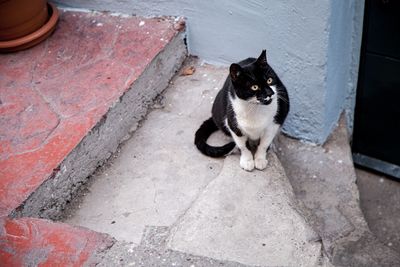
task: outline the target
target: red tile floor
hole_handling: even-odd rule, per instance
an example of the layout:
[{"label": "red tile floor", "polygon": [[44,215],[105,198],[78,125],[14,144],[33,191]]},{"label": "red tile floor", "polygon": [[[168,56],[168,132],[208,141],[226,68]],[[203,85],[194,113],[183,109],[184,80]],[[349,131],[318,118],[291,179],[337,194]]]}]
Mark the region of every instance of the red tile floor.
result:
[{"label": "red tile floor", "polygon": [[113,244],[113,240],[109,236],[81,228],[74,227],[60,223],[53,223],[46,220],[30,218],[23,218],[15,220],[4,218],[0,222],[2,226],[0,240],[0,266],[70,266],[95,265],[97,259],[92,256],[96,251],[102,251]]},{"label": "red tile floor", "polygon": [[[80,231],[86,231],[86,243],[75,262],[81,262],[86,256],[85,250],[92,250],[96,247],[90,243],[101,242],[102,238],[91,232],[36,219],[26,219],[12,220],[4,219],[47,179],[62,161],[79,143],[83,138],[137,78],[151,61],[177,33],[171,20],[167,19],[146,19],[134,17],[121,17],[98,13],[61,12],[59,23],[53,35],[44,42],[28,50],[15,53],[0,55],[0,218],[3,217],[0,223],[0,262],[20,264],[17,256],[11,257],[19,248],[23,253],[31,245],[37,246],[49,242],[63,242],[66,250],[69,250],[68,242],[80,242]],[[56,232],[63,228],[71,233],[70,240],[66,240],[62,234]],[[48,235],[43,236],[39,233],[45,229],[50,229]],[[29,236],[30,240],[23,240],[23,236]]]}]

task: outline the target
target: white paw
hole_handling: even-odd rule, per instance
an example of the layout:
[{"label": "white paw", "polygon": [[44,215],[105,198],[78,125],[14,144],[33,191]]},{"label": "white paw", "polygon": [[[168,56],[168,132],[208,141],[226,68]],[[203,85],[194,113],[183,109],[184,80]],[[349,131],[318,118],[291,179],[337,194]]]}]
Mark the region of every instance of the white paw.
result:
[{"label": "white paw", "polygon": [[240,159],[240,164],[241,168],[242,168],[247,171],[252,171],[254,168],[254,162],[253,158],[249,157],[241,156]]},{"label": "white paw", "polygon": [[268,163],[268,160],[263,158],[258,158],[256,159],[255,160],[255,168],[259,170],[262,170],[266,168]]}]

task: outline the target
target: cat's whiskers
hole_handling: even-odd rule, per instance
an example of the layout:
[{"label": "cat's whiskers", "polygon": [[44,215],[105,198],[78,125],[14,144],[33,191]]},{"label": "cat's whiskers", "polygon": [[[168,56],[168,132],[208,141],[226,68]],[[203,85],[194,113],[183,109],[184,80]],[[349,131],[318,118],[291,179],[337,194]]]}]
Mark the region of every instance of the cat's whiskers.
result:
[{"label": "cat's whiskers", "polygon": [[280,95],[278,95],[278,99],[280,99],[286,103],[290,103],[287,101],[289,100],[284,97]]}]

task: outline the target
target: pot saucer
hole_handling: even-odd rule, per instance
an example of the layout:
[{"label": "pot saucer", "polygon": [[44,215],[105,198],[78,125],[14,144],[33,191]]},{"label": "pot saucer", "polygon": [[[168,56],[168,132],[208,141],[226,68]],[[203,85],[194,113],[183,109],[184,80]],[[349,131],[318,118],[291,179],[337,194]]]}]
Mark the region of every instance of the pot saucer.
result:
[{"label": "pot saucer", "polygon": [[59,17],[59,13],[57,8],[54,4],[48,3],[48,8],[49,18],[45,24],[40,28],[34,32],[22,37],[13,40],[7,41],[0,41],[0,52],[13,52],[29,48],[39,43],[48,37],[54,30],[57,23]]}]

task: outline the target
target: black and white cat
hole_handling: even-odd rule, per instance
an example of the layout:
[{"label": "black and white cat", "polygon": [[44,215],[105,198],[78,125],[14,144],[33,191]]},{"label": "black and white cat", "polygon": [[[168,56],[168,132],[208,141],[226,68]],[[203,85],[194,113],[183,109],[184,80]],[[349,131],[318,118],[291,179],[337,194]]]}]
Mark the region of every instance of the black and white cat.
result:
[{"label": "black and white cat", "polygon": [[[240,165],[245,170],[250,171],[255,168],[260,170],[265,169],[268,163],[266,156],[267,150],[276,134],[277,134],[289,111],[289,100],[287,90],[277,75],[267,62],[266,52],[264,49],[258,59],[250,58],[244,60],[238,63],[231,64],[230,69],[230,74],[227,78],[222,88],[217,95],[212,108],[212,117],[204,122],[197,131],[195,135],[195,144],[200,151],[207,156],[216,157],[221,157],[229,153],[237,146],[241,150]],[[232,137],[234,141],[220,147],[213,147],[207,144],[207,140],[212,133],[219,129],[222,130],[225,134]]]}]

